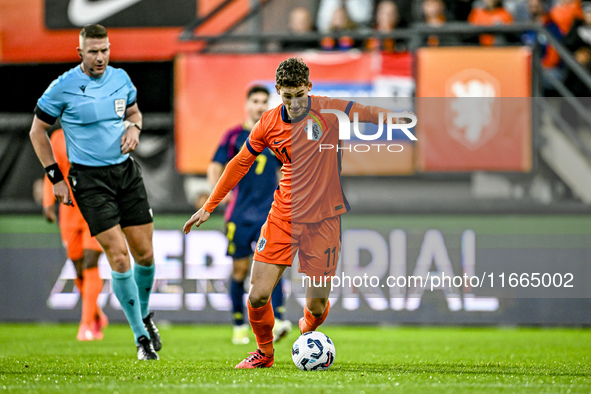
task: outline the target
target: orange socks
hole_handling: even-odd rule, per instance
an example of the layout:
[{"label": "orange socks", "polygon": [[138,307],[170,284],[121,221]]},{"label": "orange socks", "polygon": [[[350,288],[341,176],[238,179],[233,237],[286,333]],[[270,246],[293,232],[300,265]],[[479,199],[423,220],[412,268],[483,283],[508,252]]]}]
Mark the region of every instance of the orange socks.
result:
[{"label": "orange socks", "polygon": [[257,308],[253,308],[249,302],[247,302],[249,319],[252,329],[255,335],[258,347],[266,356],[272,356],[274,351],[273,348],[273,329],[275,321],[272,306],[270,301],[264,306]]},{"label": "orange socks", "polygon": [[302,331],[303,333],[316,330],[321,324],[325,321],[330,309],[330,303],[328,300],[326,308],[324,312],[320,317],[316,317],[309,311],[307,307],[304,307],[304,321],[305,325]]},{"label": "orange socks", "polygon": [[81,322],[88,325],[92,324],[98,312],[97,299],[103,287],[103,281],[100,277],[98,267],[83,270],[83,278],[82,305],[82,318]]}]

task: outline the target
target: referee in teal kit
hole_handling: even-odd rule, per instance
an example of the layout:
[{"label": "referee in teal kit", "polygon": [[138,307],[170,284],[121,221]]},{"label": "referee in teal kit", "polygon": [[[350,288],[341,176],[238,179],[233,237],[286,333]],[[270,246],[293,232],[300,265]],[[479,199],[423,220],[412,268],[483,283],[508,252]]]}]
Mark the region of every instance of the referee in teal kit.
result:
[{"label": "referee in teal kit", "polygon": [[[134,335],[139,360],[159,360],[157,352],[161,347],[160,336],[147,307],[154,279],[153,243],[153,219],[139,165],[128,155],[138,147],[142,116],[136,101],[137,90],[124,70],[109,66],[110,46],[107,31],[102,25],[86,25],[80,32],[78,52],[81,59],[80,65],[68,71],[52,82],[37,103],[30,133],[30,137],[36,153],[53,185],[54,194],[59,202],[66,204],[77,203],[92,233],[96,237],[105,253],[112,269],[112,284],[113,290],[123,309]],[[68,158],[72,165],[68,178],[74,197],[73,201],[65,180],[56,163],[47,133],[56,118],[60,118],[65,135]],[[136,263],[132,271],[127,245]]]}]

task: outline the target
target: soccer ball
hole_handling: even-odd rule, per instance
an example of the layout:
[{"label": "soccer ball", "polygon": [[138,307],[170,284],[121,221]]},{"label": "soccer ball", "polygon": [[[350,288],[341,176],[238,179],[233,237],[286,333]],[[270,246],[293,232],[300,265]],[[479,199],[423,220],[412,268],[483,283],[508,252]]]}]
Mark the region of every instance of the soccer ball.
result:
[{"label": "soccer ball", "polygon": [[294,343],[292,349],[292,358],[294,363],[299,369],[304,371],[317,370],[326,370],[333,364],[335,357],[335,347],[331,339],[323,333],[318,331],[311,331],[301,335]]}]

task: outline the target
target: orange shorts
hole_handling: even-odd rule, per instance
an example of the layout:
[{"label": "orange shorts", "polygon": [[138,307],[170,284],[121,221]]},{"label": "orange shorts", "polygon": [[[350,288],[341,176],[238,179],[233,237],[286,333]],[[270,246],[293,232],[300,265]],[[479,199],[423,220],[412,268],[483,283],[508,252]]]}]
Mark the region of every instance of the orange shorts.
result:
[{"label": "orange shorts", "polygon": [[91,236],[89,228],[87,224],[84,220],[80,212],[76,206],[72,207],[60,205],[59,220],[60,231],[63,244],[66,250],[68,258],[73,261],[82,258],[85,249],[98,251],[102,251],[101,247],[96,238]]},{"label": "orange shorts", "polygon": [[291,266],[293,260],[298,252],[299,260],[298,271],[310,277],[331,277],[335,275],[338,258],[340,253],[341,227],[340,216],[329,217],[317,223],[292,223],[276,218],[269,214],[267,222],[263,225],[254,255],[254,260],[266,263]]}]

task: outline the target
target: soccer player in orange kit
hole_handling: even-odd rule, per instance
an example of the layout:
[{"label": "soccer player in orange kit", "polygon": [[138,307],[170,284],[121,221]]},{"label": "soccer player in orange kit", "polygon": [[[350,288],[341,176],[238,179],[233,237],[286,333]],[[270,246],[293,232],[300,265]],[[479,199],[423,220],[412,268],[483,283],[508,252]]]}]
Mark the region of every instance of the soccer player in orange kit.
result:
[{"label": "soccer player in orange kit", "polygon": [[[282,177],[266,222],[263,226],[254,256],[248,304],[249,319],[259,348],[235,367],[239,369],[272,367],[274,360],[273,337],[274,316],[270,300],[272,291],[286,268],[290,266],[297,251],[300,263],[299,270],[315,281],[313,287],[306,287],[306,305],[299,326],[301,333],[315,330],[324,322],[329,312],[330,278],[335,274],[340,246],[341,226],[340,215],[350,209],[341,187],[340,172],[341,151],[335,149],[319,151],[319,146],[339,146],[339,120],[335,114],[321,114],[322,109],[341,110],[353,121],[356,112],[360,122],[380,123],[390,111],[379,107],[362,105],[348,101],[308,95],[313,86],[309,79],[309,68],[301,59],[291,58],[281,62],[276,71],[276,90],[284,103],[265,113],[254,127],[242,149],[227,165],[224,172],[204,206],[186,222],[183,229],[187,234],[194,224],[198,227],[208,219],[211,213],[224,197],[248,171],[258,155],[268,146],[282,162]],[[313,131],[308,129],[308,120],[312,120]]]},{"label": "soccer player in orange kit", "polygon": [[[98,260],[102,250],[96,238],[92,237],[88,226],[74,200],[73,205],[60,204],[59,217],[59,224],[61,237],[68,256],[74,264],[77,277],[75,282],[82,299],[82,315],[77,337],[78,341],[103,340],[103,330],[108,324],[108,318],[97,304],[97,300],[103,286],[103,281],[100,277],[98,267]],[[69,175],[70,165],[67,156],[65,139],[63,129],[57,129],[52,134],[50,139],[52,147],[58,166],[65,176]],[[46,219],[50,222],[55,222],[56,218],[55,205],[55,197],[50,180],[45,175],[43,193],[43,212]]]}]

